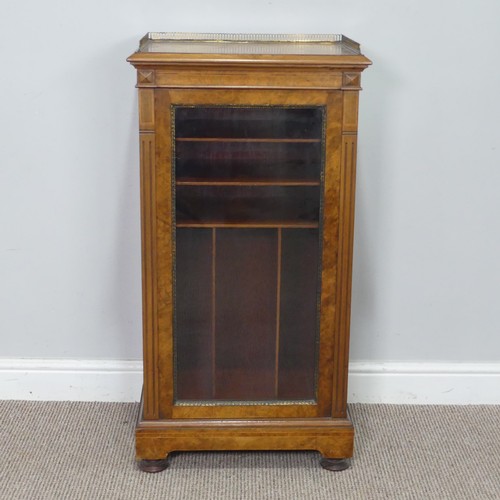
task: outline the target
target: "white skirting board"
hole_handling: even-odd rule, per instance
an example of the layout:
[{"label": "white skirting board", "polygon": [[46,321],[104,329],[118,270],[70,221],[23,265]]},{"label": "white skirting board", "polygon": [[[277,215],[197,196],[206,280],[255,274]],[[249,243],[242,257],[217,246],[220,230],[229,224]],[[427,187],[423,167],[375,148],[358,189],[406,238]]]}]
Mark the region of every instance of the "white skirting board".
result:
[{"label": "white skirting board", "polygon": [[0,399],[55,401],[97,401],[120,402],[134,402],[140,399],[142,384],[142,362],[137,360],[83,360],[61,359],[0,359]]},{"label": "white skirting board", "polygon": [[500,363],[449,363],[427,362],[387,362],[383,363],[361,362],[352,362],[350,366],[348,397],[348,402],[398,404],[500,404]]},{"label": "white skirting board", "polygon": [[[484,363],[388,362],[384,363],[352,362],[350,368],[348,399],[350,403],[421,404],[500,404],[500,363]],[[4,359],[0,359],[0,399],[59,401],[88,401],[133,402],[139,400],[142,384],[142,361],[136,360]]]}]

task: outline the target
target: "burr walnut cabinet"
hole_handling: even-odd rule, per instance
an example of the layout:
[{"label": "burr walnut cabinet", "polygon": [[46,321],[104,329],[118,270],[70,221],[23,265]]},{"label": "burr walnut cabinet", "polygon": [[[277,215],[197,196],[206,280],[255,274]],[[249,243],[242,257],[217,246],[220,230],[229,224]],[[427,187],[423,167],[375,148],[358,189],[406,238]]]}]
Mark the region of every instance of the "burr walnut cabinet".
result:
[{"label": "burr walnut cabinet", "polygon": [[346,409],[358,103],[361,72],[370,64],[355,42],[341,35],[234,35],[150,33],[141,40],[139,50],[127,59],[136,68],[139,103],[142,236],[144,381],[141,409],[136,429],[136,456],[140,467],[148,472],[165,469],[169,452],[191,450],[317,450],[322,454],[321,464],[332,471],[346,468],[353,451],[354,430]]}]

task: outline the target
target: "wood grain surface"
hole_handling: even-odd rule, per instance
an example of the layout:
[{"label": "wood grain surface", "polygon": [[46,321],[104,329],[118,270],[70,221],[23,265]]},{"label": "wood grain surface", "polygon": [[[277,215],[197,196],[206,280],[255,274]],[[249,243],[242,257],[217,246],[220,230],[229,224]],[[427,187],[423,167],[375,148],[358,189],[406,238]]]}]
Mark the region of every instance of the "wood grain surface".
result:
[{"label": "wood grain surface", "polygon": [[[325,458],[340,459],[352,457],[354,430],[347,414],[347,373],[348,367],[358,107],[361,73],[371,62],[363,56],[237,55],[135,53],[128,59],[137,69],[140,138],[143,304],[144,383],[142,403],[136,430],[136,454],[138,460],[161,460],[174,450],[318,450]],[[323,153],[325,159],[321,182],[311,177],[282,180],[265,179],[205,179],[185,177],[174,182],[173,168],[176,143],[184,145],[242,141],[237,138],[183,137],[173,142],[172,106],[322,106],[325,110]],[[179,346],[187,371],[179,376],[185,394],[217,393],[232,399],[246,386],[246,393],[268,400],[261,402],[190,402],[188,397],[176,399],[175,389],[174,300],[175,283],[174,193],[177,189],[245,189],[249,186],[265,189],[323,189],[320,221],[180,221],[177,227],[183,230],[184,254],[197,246],[213,253],[205,262],[188,264],[196,255],[187,256],[185,274],[191,271],[205,276],[212,294],[193,296],[193,306],[200,303],[210,336],[204,339],[196,356],[207,350],[206,369],[213,373],[205,382],[189,359],[189,344]],[[288,253],[286,245],[295,230],[319,231],[321,246],[321,288],[319,292],[320,319],[317,351],[318,369],[315,389],[310,400],[272,402],[280,391],[306,395],[312,383],[299,375],[297,388],[281,386],[280,374],[287,366],[280,358],[280,344],[288,338],[280,330],[280,317],[284,296],[280,289],[284,271],[297,263],[298,257]],[[244,340],[233,337],[236,327],[248,314],[244,307],[252,307],[253,314],[266,314],[273,331],[255,339],[254,358],[242,357],[239,363],[229,363],[239,359],[235,347]],[[263,282],[269,276],[269,284],[263,297],[248,296],[240,307],[230,299],[238,290],[230,275],[241,275],[240,281]],[[228,267],[227,279],[213,280],[214,266],[221,267],[236,247],[243,260],[233,269]],[[244,241],[232,241],[243,230],[251,248],[258,244],[263,260],[259,276],[252,251],[246,253]],[[296,143],[298,147],[319,147],[319,138],[270,138],[268,142]],[[294,316],[294,309],[285,309],[282,319],[293,333],[293,323],[313,324],[308,316]],[[183,304],[183,329],[197,328],[196,319],[190,319],[189,304]],[[226,356],[227,361],[217,380],[214,367],[215,358]],[[221,317],[214,315],[215,300],[228,309]],[[198,244],[189,231],[206,231],[201,234]],[[305,349],[303,364],[309,366],[311,353]],[[213,334],[216,328],[228,336],[216,339]],[[189,387],[189,380],[198,380],[198,389]],[[262,232],[275,231],[275,239],[270,239]],[[251,369],[258,364],[261,381]],[[181,295],[188,301],[189,292],[187,288]],[[304,240],[304,248],[317,248]],[[248,336],[243,327],[239,334]],[[289,293],[286,300],[296,300]]]}]

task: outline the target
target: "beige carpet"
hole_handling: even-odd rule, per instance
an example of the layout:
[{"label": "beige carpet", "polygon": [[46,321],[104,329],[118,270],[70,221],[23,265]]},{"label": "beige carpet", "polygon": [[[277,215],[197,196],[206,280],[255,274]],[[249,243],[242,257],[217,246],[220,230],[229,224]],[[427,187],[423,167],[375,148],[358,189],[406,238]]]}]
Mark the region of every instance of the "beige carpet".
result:
[{"label": "beige carpet", "polygon": [[500,406],[417,406],[351,405],[350,410],[357,428],[356,454],[351,469],[337,473],[325,471],[318,466],[319,454],[311,452],[257,452],[177,453],[170,458],[170,468],[159,474],[144,474],[134,467],[133,429],[137,411],[136,404],[13,402],[0,402],[0,499],[154,499],[370,499],[500,499]]}]

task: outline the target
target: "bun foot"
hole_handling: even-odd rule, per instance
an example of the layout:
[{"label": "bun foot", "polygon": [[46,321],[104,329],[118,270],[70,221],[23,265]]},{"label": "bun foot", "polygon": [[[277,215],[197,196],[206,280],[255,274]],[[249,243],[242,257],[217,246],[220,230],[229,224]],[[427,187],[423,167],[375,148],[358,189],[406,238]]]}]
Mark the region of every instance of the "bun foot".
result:
[{"label": "bun foot", "polygon": [[166,457],[165,459],[155,460],[138,460],[137,465],[140,470],[144,472],[152,473],[156,473],[160,472],[164,470],[168,467],[168,460]]},{"label": "bun foot", "polygon": [[347,459],[335,459],[322,457],[320,461],[320,465],[325,469],[332,471],[342,471],[350,467],[350,459],[346,458]]}]

